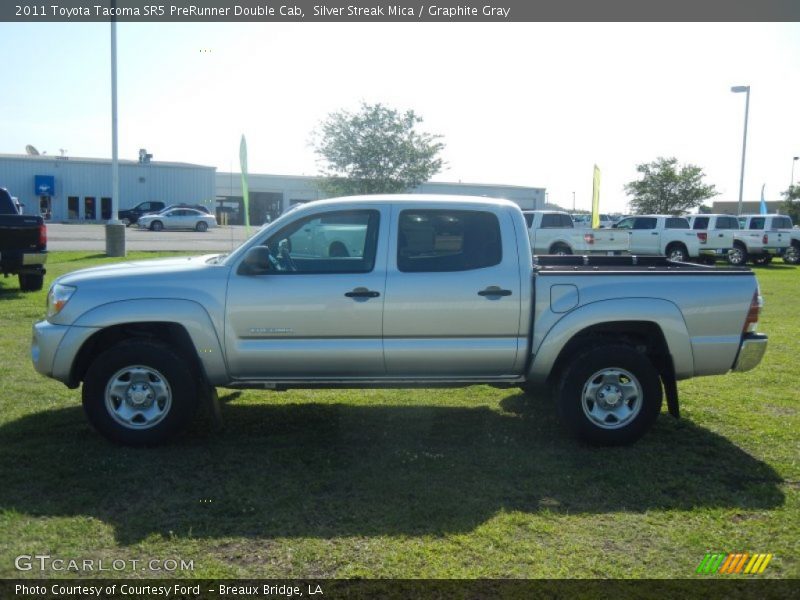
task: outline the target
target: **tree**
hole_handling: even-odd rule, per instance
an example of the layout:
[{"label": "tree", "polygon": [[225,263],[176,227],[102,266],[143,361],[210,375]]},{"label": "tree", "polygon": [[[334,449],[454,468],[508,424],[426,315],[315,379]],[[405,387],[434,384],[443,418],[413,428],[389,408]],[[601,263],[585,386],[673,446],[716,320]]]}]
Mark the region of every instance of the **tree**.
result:
[{"label": "tree", "polygon": [[791,217],[794,224],[800,224],[800,185],[792,185],[784,192],[781,193],[785,198],[783,205],[781,207],[781,212]]},{"label": "tree", "polygon": [[624,185],[626,193],[633,198],[630,203],[633,210],[638,214],[678,214],[698,206],[704,201],[718,195],[714,185],[703,184],[704,173],[700,167],[689,164],[679,166],[676,157],[666,158],[660,157],[654,161],[637,165],[637,172],[642,173],[642,178]]},{"label": "tree", "polygon": [[323,162],[319,187],[329,195],[341,195],[403,192],[424,182],[440,171],[445,162],[437,155],[445,146],[439,140],[442,136],[418,131],[415,127],[424,120],[412,110],[400,112],[380,104],[363,104],[356,114],[344,110],[332,113],[320,124],[319,132],[312,139],[312,146]]}]

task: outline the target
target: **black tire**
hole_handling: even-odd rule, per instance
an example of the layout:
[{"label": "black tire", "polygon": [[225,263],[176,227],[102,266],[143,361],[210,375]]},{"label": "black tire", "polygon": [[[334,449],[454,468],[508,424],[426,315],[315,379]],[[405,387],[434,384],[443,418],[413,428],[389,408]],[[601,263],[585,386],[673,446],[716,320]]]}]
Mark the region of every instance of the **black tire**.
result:
[{"label": "black tire", "polygon": [[[101,434],[113,442],[131,446],[146,446],[161,444],[186,427],[195,414],[198,403],[198,385],[187,360],[168,346],[160,342],[133,339],[121,342],[96,357],[86,373],[82,393],[83,408],[90,423]],[[119,396],[110,390],[113,381],[118,383]],[[126,424],[124,410],[133,414]],[[127,382],[128,388],[122,391]],[[123,394],[129,401],[123,399]]]},{"label": "black tire", "polygon": [[558,243],[553,245],[550,250],[550,254],[555,255],[573,255],[571,248],[564,244]]},{"label": "black tire", "polygon": [[758,266],[764,266],[769,265],[772,261],[772,256],[767,254],[763,254],[752,258],[752,264]]},{"label": "black tire", "polygon": [[[662,401],[662,388],[658,372],[647,356],[626,345],[610,344],[591,348],[575,356],[562,372],[557,388],[556,397],[559,417],[571,433],[581,440],[600,445],[626,445],[637,441],[652,427],[661,409]],[[603,406],[601,398],[605,398],[610,393],[614,399],[615,407]],[[614,410],[618,410],[621,417],[615,416]]]},{"label": "black tire", "polygon": [[726,258],[728,263],[732,266],[743,266],[747,263],[748,255],[746,248],[742,243],[735,243],[733,248],[728,253]]},{"label": "black tire", "polygon": [[679,243],[674,243],[666,248],[666,256],[670,261],[679,262],[686,262],[689,257],[687,248],[683,244]]},{"label": "black tire", "polygon": [[38,273],[22,273],[18,274],[20,290],[24,292],[33,292],[41,290],[43,286],[44,274],[40,272]]},{"label": "black tire", "polygon": [[158,232],[163,230],[163,224],[161,221],[155,220],[157,221],[153,221],[150,225],[150,230]]},{"label": "black tire", "polygon": [[791,246],[787,249],[782,258],[784,263],[792,265],[797,265],[800,261],[800,243],[793,242]]},{"label": "black tire", "polygon": [[207,231],[208,227],[207,223],[203,221],[199,221],[196,225],[195,230],[199,232],[203,232]]}]

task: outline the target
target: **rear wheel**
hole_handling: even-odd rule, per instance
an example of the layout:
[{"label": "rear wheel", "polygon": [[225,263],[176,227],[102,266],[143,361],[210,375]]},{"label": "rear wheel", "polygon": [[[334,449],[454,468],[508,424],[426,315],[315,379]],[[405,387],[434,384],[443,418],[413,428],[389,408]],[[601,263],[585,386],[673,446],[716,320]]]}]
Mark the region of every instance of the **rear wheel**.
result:
[{"label": "rear wheel", "polygon": [[727,256],[727,260],[730,265],[735,266],[742,266],[746,264],[748,257],[746,249],[743,245],[739,244],[735,244],[733,248],[729,250]]},{"label": "rear wheel", "polygon": [[18,274],[19,285],[21,291],[26,292],[38,291],[42,289],[43,286],[44,274],[40,272],[36,273],[22,273]]},{"label": "rear wheel", "polygon": [[667,258],[671,261],[678,262],[685,262],[688,258],[688,252],[686,248],[683,244],[674,244],[669,246],[666,250],[666,254]]},{"label": "rear wheel", "polygon": [[162,231],[163,229],[163,223],[160,221],[155,220],[157,221],[153,221],[150,225],[150,229],[153,231]]},{"label": "rear wheel", "polygon": [[208,227],[207,223],[203,221],[199,221],[196,225],[195,229],[199,232],[203,232],[207,231]]},{"label": "rear wheel", "polygon": [[647,356],[626,345],[609,345],[595,347],[575,356],[562,372],[557,389],[558,412],[563,423],[577,438],[593,443],[607,445],[623,445],[633,443],[645,434],[653,425],[660,411],[662,402],[662,391],[659,374]]},{"label": "rear wheel", "polygon": [[117,344],[96,357],[87,372],[82,391],[83,407],[89,421],[98,432],[114,442],[134,446],[153,445],[161,443],[184,428],[191,420],[197,408],[197,382],[186,359],[167,345],[147,340],[129,340]]},{"label": "rear wheel", "polygon": [[559,243],[554,245],[550,250],[550,254],[559,255],[572,255],[572,251],[570,247],[564,244]]}]

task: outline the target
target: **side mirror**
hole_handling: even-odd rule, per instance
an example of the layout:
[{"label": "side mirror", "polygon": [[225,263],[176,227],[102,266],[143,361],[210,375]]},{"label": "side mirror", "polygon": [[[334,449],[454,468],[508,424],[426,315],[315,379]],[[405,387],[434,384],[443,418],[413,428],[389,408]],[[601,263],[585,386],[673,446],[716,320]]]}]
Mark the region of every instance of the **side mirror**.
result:
[{"label": "side mirror", "polygon": [[272,270],[271,254],[269,249],[265,246],[259,245],[249,249],[245,255],[237,273],[245,275],[255,275],[264,274]]}]

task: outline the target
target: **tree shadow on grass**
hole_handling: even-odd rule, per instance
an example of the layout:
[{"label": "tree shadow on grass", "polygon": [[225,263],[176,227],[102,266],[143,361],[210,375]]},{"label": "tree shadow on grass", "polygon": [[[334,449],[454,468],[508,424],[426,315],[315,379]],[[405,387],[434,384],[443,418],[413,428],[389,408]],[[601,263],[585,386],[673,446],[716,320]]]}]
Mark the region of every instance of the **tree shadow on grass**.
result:
[{"label": "tree shadow on grass", "polygon": [[780,477],[773,469],[707,429],[662,414],[654,430],[636,445],[625,448],[594,448],[570,440],[557,425],[549,407],[513,394],[502,401],[501,408],[330,404],[224,405],[225,432],[211,435],[203,422],[168,446],[150,449],[131,449],[108,444],[87,426],[80,408],[61,409],[28,416],[0,427],[0,508],[35,516],[90,516],[114,526],[119,543],[132,544],[152,534],[205,538],[234,537],[317,537],[439,534],[471,531],[501,510],[567,513],[608,513],[712,507],[754,509],[774,508],[784,503]]}]

